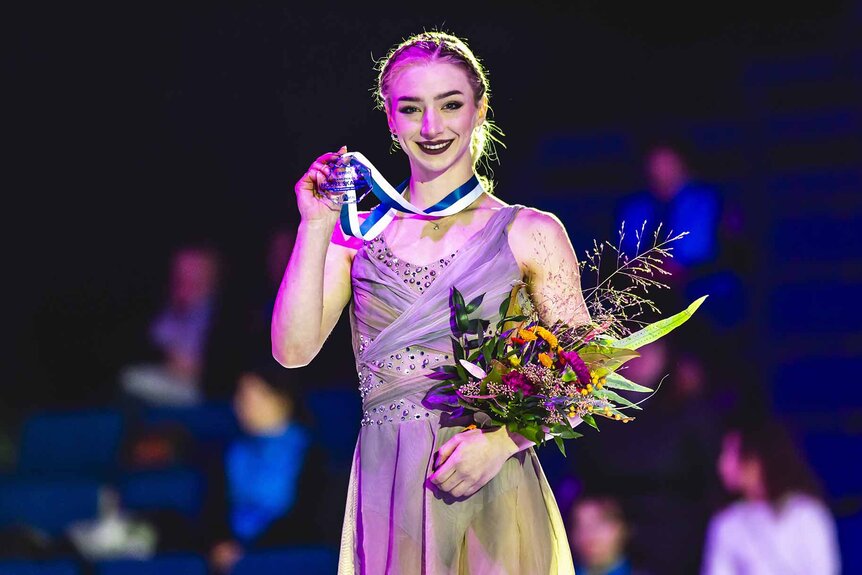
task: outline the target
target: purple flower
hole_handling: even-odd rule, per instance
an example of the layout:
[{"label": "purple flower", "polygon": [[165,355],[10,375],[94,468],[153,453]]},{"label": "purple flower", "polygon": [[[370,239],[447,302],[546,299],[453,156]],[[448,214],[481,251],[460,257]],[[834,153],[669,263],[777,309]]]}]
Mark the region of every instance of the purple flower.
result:
[{"label": "purple flower", "polygon": [[530,395],[534,393],[533,385],[523,373],[513,370],[502,376],[502,382],[514,391],[520,391],[525,395]]},{"label": "purple flower", "polygon": [[581,385],[585,386],[591,383],[591,375],[588,367],[576,351],[561,351],[557,354],[562,358],[565,363],[571,367],[577,376],[578,380]]}]

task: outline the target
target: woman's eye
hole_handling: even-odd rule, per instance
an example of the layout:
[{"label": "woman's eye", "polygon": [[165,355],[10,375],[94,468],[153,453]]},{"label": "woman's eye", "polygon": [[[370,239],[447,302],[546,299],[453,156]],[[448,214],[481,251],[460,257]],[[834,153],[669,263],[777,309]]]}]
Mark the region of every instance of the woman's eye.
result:
[{"label": "woman's eye", "polygon": [[400,107],[399,112],[406,114],[410,114],[415,112],[419,109],[414,106],[405,106],[401,108]]},{"label": "woman's eye", "polygon": [[460,102],[454,101],[450,102],[449,102],[444,105],[444,109],[452,110],[456,110],[462,107],[464,105]]}]

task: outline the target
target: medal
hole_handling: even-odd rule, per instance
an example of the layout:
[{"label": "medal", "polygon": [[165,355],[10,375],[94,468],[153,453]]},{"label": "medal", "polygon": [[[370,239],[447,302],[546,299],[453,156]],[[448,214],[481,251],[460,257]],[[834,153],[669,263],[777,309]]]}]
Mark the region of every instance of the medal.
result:
[{"label": "medal", "polygon": [[[394,218],[397,212],[443,217],[458,213],[472,203],[485,191],[475,174],[466,182],[451,192],[437,203],[423,210],[418,208],[403,197],[404,192],[407,188],[409,180],[405,180],[394,188],[360,152],[348,152],[330,164],[330,175],[320,189],[321,193],[332,203],[341,205],[340,223],[344,234],[368,240],[377,237]],[[372,192],[381,202],[360,225],[358,215],[358,202]],[[434,229],[439,231],[439,224],[434,222]]]}]

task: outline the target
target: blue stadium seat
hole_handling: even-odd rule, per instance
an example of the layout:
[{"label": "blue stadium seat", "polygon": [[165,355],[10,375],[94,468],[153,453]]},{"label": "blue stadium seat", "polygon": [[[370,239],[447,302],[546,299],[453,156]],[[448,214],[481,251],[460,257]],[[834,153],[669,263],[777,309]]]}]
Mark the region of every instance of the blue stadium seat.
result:
[{"label": "blue stadium seat", "polygon": [[47,562],[19,561],[4,561],[0,562],[0,575],[79,575],[80,570],[76,563],[69,561],[53,561]]},{"label": "blue stadium seat", "polygon": [[207,575],[207,565],[202,557],[195,555],[166,555],[147,560],[119,560],[105,561],[97,564],[95,571],[97,575]]},{"label": "blue stadium seat", "polygon": [[129,475],[121,480],[119,488],[122,505],[125,509],[140,511],[167,510],[177,511],[190,518],[195,517],[200,510],[202,486],[202,480],[198,473],[186,468],[174,468],[161,470],[140,472]]},{"label": "blue stadium seat", "polygon": [[862,467],[854,463],[862,460],[862,435],[851,435],[838,431],[833,432],[808,432],[803,439],[803,447],[808,460],[831,498],[857,498],[862,497]]},{"label": "blue stadium seat", "polygon": [[[847,305],[849,295],[859,293],[862,283],[841,281],[833,279],[824,283],[823,279],[800,282],[786,282],[774,289],[769,302],[771,327],[775,333],[791,334],[796,333],[807,334],[813,337],[834,336],[857,333],[862,315],[858,307]],[[791,309],[795,313],[787,313]]]},{"label": "blue stadium seat", "polygon": [[295,573],[305,575],[331,575],[336,572],[338,561],[338,552],[336,548],[322,547],[299,547],[276,550],[252,552],[244,556],[237,564],[230,575],[282,575]]},{"label": "blue stadium seat", "polygon": [[[776,370],[772,386],[773,406],[779,413],[793,413],[812,412],[833,413],[847,406],[862,405],[862,386],[857,385],[854,375],[858,370],[858,358],[845,355],[825,356],[819,353],[817,357],[807,357],[781,365]],[[824,392],[824,384],[829,386],[830,392]],[[845,461],[852,461],[845,457],[841,457]]]},{"label": "blue stadium seat", "polygon": [[42,413],[31,418],[24,424],[18,467],[20,474],[76,474],[94,477],[105,477],[116,469],[118,451],[123,430],[123,419],[118,411],[102,409],[59,413]]},{"label": "blue stadium seat", "polygon": [[862,546],[858,543],[862,542],[862,513],[858,513],[852,516],[837,518],[837,524],[839,539],[839,543],[841,550],[842,572],[848,574],[862,573]]},{"label": "blue stadium seat", "polygon": [[144,423],[152,425],[175,424],[187,430],[196,440],[204,442],[226,442],[238,435],[239,429],[236,418],[230,403],[222,402],[211,402],[199,406],[189,407],[158,407],[148,408],[144,414]]},{"label": "blue stadium seat", "polygon": [[316,426],[313,433],[329,451],[332,455],[337,464],[348,464],[352,459],[362,416],[360,395],[357,389],[321,389],[308,392],[305,402],[315,419]]},{"label": "blue stadium seat", "polygon": [[842,260],[859,259],[862,254],[862,215],[844,214],[840,216],[820,216],[816,217],[802,215],[794,217],[787,217],[776,222],[772,236],[774,254],[796,266],[799,261],[818,260],[838,261]]},{"label": "blue stadium seat", "polygon": [[61,533],[72,521],[96,518],[98,511],[98,502],[100,485],[98,481],[84,478],[74,478],[59,480],[14,478],[3,481],[0,485],[0,526],[7,526],[23,524],[41,529],[51,534]]}]

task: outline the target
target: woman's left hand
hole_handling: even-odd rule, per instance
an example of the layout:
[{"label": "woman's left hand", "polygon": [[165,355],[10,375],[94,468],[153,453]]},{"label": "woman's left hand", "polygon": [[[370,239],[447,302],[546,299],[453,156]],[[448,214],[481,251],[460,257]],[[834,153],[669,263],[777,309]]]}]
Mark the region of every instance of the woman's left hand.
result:
[{"label": "woman's left hand", "polygon": [[435,465],[436,471],[428,478],[442,490],[449,492],[453,497],[469,496],[476,492],[498,473],[507,459],[519,451],[518,445],[513,441],[505,427],[498,427],[494,429],[485,430],[477,428],[461,432],[449,439],[439,450]]}]

